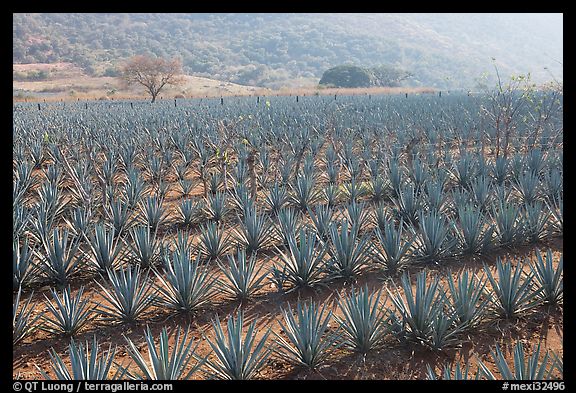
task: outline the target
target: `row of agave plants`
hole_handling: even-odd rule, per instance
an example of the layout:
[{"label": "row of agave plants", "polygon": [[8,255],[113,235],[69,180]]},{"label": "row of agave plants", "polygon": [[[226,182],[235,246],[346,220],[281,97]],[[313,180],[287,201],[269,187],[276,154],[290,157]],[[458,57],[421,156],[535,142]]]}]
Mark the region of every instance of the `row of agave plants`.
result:
[{"label": "row of agave plants", "polygon": [[[250,253],[290,246],[289,238],[299,238],[301,233],[314,237],[309,243],[322,260],[324,248],[345,277],[351,276],[370,260],[378,261],[393,274],[409,261],[436,262],[466,254],[483,254],[497,247],[532,243],[563,233],[563,184],[557,156],[549,155],[548,161],[533,151],[522,160],[517,175],[510,180],[496,176],[464,176],[472,170],[459,169],[431,173],[429,168],[410,172],[407,180],[403,181],[391,173],[389,179],[375,171],[372,179],[366,182],[328,183],[325,188],[318,187],[315,172],[304,172],[286,187],[275,182],[258,204],[242,183],[228,192],[218,191],[199,198],[183,197],[171,219],[164,195],[147,195],[145,182],[128,176],[121,195],[112,193],[102,209],[72,203],[64,196],[62,174],[55,176],[55,166],[47,167],[45,180],[34,193],[30,190],[34,181],[30,168],[23,164],[17,166],[16,184],[27,184],[13,210],[13,282],[15,290],[42,281],[63,286],[86,265],[98,274],[127,262],[149,267],[169,252],[166,239],[182,228],[199,229],[199,251],[204,260],[215,260],[225,255],[235,244]],[[475,167],[480,165],[465,155],[454,167]],[[347,198],[337,204],[337,192],[345,194]],[[536,167],[534,156],[540,157]],[[505,165],[500,173],[508,173]]]},{"label": "row of agave plants", "polygon": [[[539,305],[559,306],[563,301],[563,257],[554,268],[552,251],[548,251],[544,256],[538,251],[534,260],[497,261],[495,273],[485,264],[483,277],[469,269],[430,276],[426,269],[417,273],[414,288],[409,274],[405,272],[397,285],[393,280],[379,290],[371,292],[367,287],[354,287],[341,293],[335,303],[338,312],[328,308],[329,302],[298,301],[294,309],[288,304],[282,307],[278,333],[270,327],[257,329],[257,317],[245,328],[243,309],[228,317],[225,332],[217,314],[212,322],[212,337],[205,336],[214,356],[203,357],[197,354],[198,343],[188,339],[189,329],[183,332],[178,328],[169,347],[170,335],[165,327],[156,339],[147,326],[145,333],[146,346],[142,349],[128,337],[126,348],[132,362],[128,366],[115,363],[116,346],[102,353],[95,335],[91,343],[79,344],[72,340],[69,346],[69,366],[53,348],[50,352],[52,374],[59,379],[105,379],[124,378],[147,379],[188,379],[198,370],[209,378],[228,379],[253,379],[271,355],[298,367],[315,370],[333,359],[334,350],[341,349],[364,356],[370,352],[387,347],[390,339],[402,342],[410,341],[438,351],[460,343],[463,336],[488,327],[492,321],[503,319],[511,320],[532,313]],[[498,344],[491,354],[499,372],[495,374],[479,359],[476,373],[470,371],[471,364],[446,365],[440,377],[444,379],[539,379],[562,378],[562,359],[556,352],[548,351],[540,359],[540,345],[527,357],[522,342],[517,342],[514,352],[514,368],[508,363]],[[66,289],[61,300],[54,292],[54,303],[48,299],[49,315],[31,319],[27,304],[14,314],[15,334],[24,335],[35,326],[36,319],[43,318],[49,331],[72,334],[90,319],[90,309],[80,290],[74,299]],[[111,307],[105,307],[97,312],[107,318],[125,318],[123,306],[130,303],[140,313],[150,300],[138,291],[119,301],[114,300]],[[199,291],[184,292],[183,288],[163,288],[160,303],[178,310]],[[137,270],[123,277],[126,283],[142,289]],[[258,284],[257,276],[253,274],[244,281],[250,287]],[[428,378],[437,378],[433,368],[428,364]],[[39,369],[45,378],[51,378],[44,370]],[[391,306],[386,305],[386,299],[391,299]],[[111,293],[103,287],[106,296]],[[175,298],[177,289],[181,297]],[[122,286],[118,280],[114,285]]]}]

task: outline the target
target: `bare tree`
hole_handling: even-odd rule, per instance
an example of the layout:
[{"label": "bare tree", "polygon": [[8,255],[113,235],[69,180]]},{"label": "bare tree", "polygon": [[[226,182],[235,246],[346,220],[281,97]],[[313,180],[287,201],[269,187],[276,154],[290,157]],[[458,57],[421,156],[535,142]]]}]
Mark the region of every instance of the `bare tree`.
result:
[{"label": "bare tree", "polygon": [[128,85],[140,85],[146,88],[152,99],[151,103],[154,103],[158,95],[165,85],[176,85],[183,82],[181,63],[178,59],[172,59],[168,60],[162,58],[139,55],[130,58],[121,68],[121,79]]}]

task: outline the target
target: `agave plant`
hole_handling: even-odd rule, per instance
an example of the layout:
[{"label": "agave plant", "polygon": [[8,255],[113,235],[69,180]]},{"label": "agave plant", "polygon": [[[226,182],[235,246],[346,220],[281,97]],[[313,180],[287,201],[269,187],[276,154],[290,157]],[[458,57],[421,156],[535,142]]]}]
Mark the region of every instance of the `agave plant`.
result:
[{"label": "agave plant", "polygon": [[464,328],[472,328],[478,326],[487,313],[489,304],[491,300],[491,294],[485,290],[486,285],[486,281],[478,278],[469,271],[464,269],[454,278],[450,271],[448,275],[448,285],[450,296],[451,307],[455,311],[457,322]]},{"label": "agave plant", "polygon": [[548,227],[551,216],[549,212],[544,209],[544,205],[540,202],[536,202],[529,204],[525,204],[522,218],[524,230],[524,236],[530,243],[535,243],[544,239],[549,235]]},{"label": "agave plant", "polygon": [[468,189],[470,189],[472,181],[476,174],[476,163],[471,154],[465,153],[458,159],[456,159],[453,165],[452,174],[457,184],[461,187]]},{"label": "agave plant", "polygon": [[227,252],[230,246],[230,236],[223,231],[215,222],[209,222],[202,227],[200,234],[200,244],[199,249],[204,258],[208,260],[217,260]]},{"label": "agave plant", "polygon": [[218,223],[223,220],[229,209],[227,201],[226,194],[222,192],[219,192],[213,195],[211,193],[207,198],[207,199],[203,207],[204,211],[203,212],[207,219]]},{"label": "agave plant", "polygon": [[288,207],[280,210],[277,214],[277,221],[276,230],[281,236],[284,245],[288,245],[288,238],[292,236],[296,236],[302,226],[301,221],[301,216],[297,210]]},{"label": "agave plant", "polygon": [[492,175],[496,184],[503,185],[507,179],[509,175],[509,163],[508,159],[504,156],[500,156],[496,158],[495,162],[492,167]]},{"label": "agave plant", "polygon": [[333,209],[328,205],[317,205],[313,210],[309,209],[308,213],[311,219],[317,234],[320,239],[326,240],[328,239],[329,227],[331,222],[334,215]]},{"label": "agave plant", "polygon": [[91,225],[92,217],[92,212],[90,208],[80,207],[76,207],[72,212],[70,219],[64,216],[64,219],[67,223],[70,228],[76,236],[86,236]]},{"label": "agave plant", "polygon": [[473,199],[476,206],[481,210],[485,210],[490,204],[492,195],[493,195],[492,189],[492,185],[490,181],[487,177],[478,177],[472,181],[471,186],[471,195]]},{"label": "agave plant", "polygon": [[194,182],[189,179],[182,178],[178,179],[178,185],[179,185],[182,196],[187,197],[190,195],[194,186]]},{"label": "agave plant", "polygon": [[[454,364],[456,365],[445,364],[439,377],[443,380],[479,380],[482,375],[478,366],[476,373],[472,373],[470,369],[471,367],[470,363],[466,363],[463,368],[459,363]],[[427,364],[427,380],[438,380],[439,378],[429,364]]]},{"label": "agave plant", "polygon": [[354,177],[350,182],[344,184],[343,189],[343,193],[346,197],[349,203],[356,202],[360,198],[366,194],[368,190],[366,188],[363,183],[358,182]]},{"label": "agave plant", "polygon": [[382,345],[383,340],[388,332],[387,318],[381,300],[381,291],[370,294],[366,285],[357,291],[353,287],[349,295],[343,297],[338,301],[338,305],[344,317],[335,316],[336,321],[338,322],[343,332],[343,344],[351,350],[359,353],[365,355],[370,351],[377,348]]},{"label": "agave plant", "polygon": [[275,227],[265,214],[259,214],[256,208],[251,210],[246,212],[241,222],[239,229],[235,229],[236,238],[241,245],[246,248],[246,251],[250,254],[254,253],[262,249],[269,248],[275,239]]},{"label": "agave plant", "polygon": [[273,186],[269,190],[269,191],[265,196],[265,202],[267,206],[271,213],[275,214],[283,208],[288,201],[288,193],[286,187],[282,187],[278,182],[275,182]]},{"label": "agave plant", "polygon": [[286,338],[275,332],[274,331],[276,345],[275,353],[279,356],[298,366],[305,367],[311,369],[316,369],[326,361],[331,352],[339,346],[338,342],[339,336],[329,332],[329,324],[332,318],[332,311],[326,313],[327,303],[321,309],[318,303],[312,302],[305,303],[298,301],[296,308],[296,316],[288,303],[288,309],[282,309],[282,313],[284,318],[284,323],[279,322],[280,327]]},{"label": "agave plant", "polygon": [[142,177],[138,171],[133,169],[127,171],[126,176],[126,183],[124,183],[123,194],[125,200],[129,208],[132,209],[137,206],[140,201],[145,193],[146,189],[146,185]]},{"label": "agave plant", "polygon": [[232,255],[228,256],[226,266],[218,261],[218,265],[223,273],[226,279],[219,282],[223,291],[242,301],[246,300],[256,292],[260,288],[263,286],[263,280],[267,277],[266,273],[259,275],[262,268],[262,264],[257,270],[256,265],[256,254],[252,254],[250,258],[247,258],[245,249],[237,249],[236,256]]},{"label": "agave plant", "polygon": [[272,352],[272,348],[266,346],[266,342],[271,331],[269,328],[256,343],[256,337],[258,333],[255,328],[257,321],[255,318],[249,325],[245,335],[241,334],[244,324],[244,317],[243,313],[240,309],[236,315],[230,315],[228,318],[226,335],[223,331],[221,323],[216,314],[216,320],[213,320],[212,325],[214,332],[214,340],[206,338],[215,355],[215,360],[208,359],[205,364],[207,368],[206,372],[208,376],[212,378],[232,380],[245,380],[252,379],[264,365],[266,361]]},{"label": "agave plant", "polygon": [[561,194],[558,194],[556,198],[552,198],[550,201],[546,201],[547,206],[553,219],[550,230],[554,231],[552,232],[563,234],[563,198]]},{"label": "agave plant", "polygon": [[301,228],[299,234],[298,241],[295,236],[288,237],[288,247],[286,252],[278,251],[280,260],[283,264],[282,277],[282,283],[289,283],[293,289],[311,288],[323,283],[327,280],[328,262],[324,260],[327,250],[326,243],[321,242],[315,233],[312,231]]},{"label": "agave plant", "polygon": [[457,244],[457,239],[453,233],[453,223],[448,224],[443,217],[433,211],[427,214],[419,211],[419,222],[420,226],[415,241],[415,254],[421,261],[431,263],[437,263],[445,258],[453,256],[454,251]]},{"label": "agave plant", "polygon": [[327,203],[328,208],[329,207],[334,207],[338,203],[341,193],[340,187],[335,184],[329,184],[322,190],[322,194]]},{"label": "agave plant", "polygon": [[351,224],[345,219],[339,221],[340,225],[340,232],[336,222],[332,223],[329,228],[330,240],[330,245],[328,252],[331,258],[330,265],[335,274],[344,278],[349,279],[359,274],[369,262],[369,235],[359,236],[359,227]]},{"label": "agave plant", "polygon": [[[127,351],[131,358],[139,369],[139,372],[133,374],[125,370],[131,379],[146,380],[188,380],[203,364],[205,359],[200,359],[196,353],[199,343],[193,346],[194,340],[192,339],[187,342],[189,329],[185,330],[182,338],[182,332],[179,327],[176,332],[174,342],[170,343],[171,337],[164,326],[159,336],[159,341],[158,345],[155,344],[153,335],[148,325],[144,333],[148,352],[148,361],[135,343],[127,337],[125,337],[128,344]],[[200,360],[186,373],[187,367],[192,359]]]},{"label": "agave plant", "polygon": [[165,258],[164,269],[166,275],[160,275],[157,271],[155,273],[160,283],[159,290],[160,296],[157,304],[182,313],[190,313],[195,311],[210,301],[213,297],[215,286],[215,278],[210,274],[208,268],[200,266],[200,255],[192,262],[188,251],[178,250],[172,251],[171,258]]},{"label": "agave plant", "polygon": [[457,314],[446,307],[447,303],[445,292],[439,287],[439,276],[434,277],[427,285],[427,270],[419,272],[416,278],[416,292],[413,291],[409,275],[405,272],[400,280],[405,299],[400,295],[400,291],[396,287],[396,294],[393,294],[388,290],[394,305],[402,318],[402,322],[405,327],[408,337],[422,344],[427,345],[435,349],[440,349],[448,345],[452,345],[458,341],[457,335],[463,328],[456,323]]},{"label": "agave plant", "polygon": [[144,221],[148,226],[154,230],[157,230],[160,224],[165,220],[166,216],[166,209],[162,207],[163,201],[159,198],[155,196],[149,196],[142,200],[139,204],[141,215]]},{"label": "agave plant", "polygon": [[72,296],[70,286],[68,286],[62,292],[61,298],[54,289],[51,289],[53,303],[45,294],[47,314],[42,316],[43,324],[41,329],[54,334],[63,334],[68,336],[72,336],[78,333],[81,328],[94,319],[93,310],[88,299],[83,297],[84,287],[80,287],[75,297]]},{"label": "agave plant", "polygon": [[317,203],[319,199],[320,195],[320,191],[315,186],[315,182],[314,178],[301,175],[298,175],[294,184],[291,185],[291,189],[290,200],[292,205],[304,212],[311,206]]},{"label": "agave plant", "polygon": [[536,202],[540,197],[540,190],[541,186],[540,181],[537,175],[531,172],[526,172],[526,173],[519,175],[515,182],[513,184],[514,189],[517,191],[520,196],[523,203],[526,204],[532,204]]},{"label": "agave plant", "polygon": [[346,206],[346,210],[344,211],[344,215],[347,219],[353,226],[357,226],[361,228],[365,226],[370,220],[370,212],[365,209],[365,204],[361,202],[352,201]]},{"label": "agave plant", "polygon": [[562,276],[563,272],[563,256],[560,257],[557,267],[554,269],[553,262],[553,257],[552,250],[549,249],[546,254],[545,261],[538,249],[536,253],[537,261],[530,266],[537,285],[542,289],[540,295],[543,301],[550,304],[557,304],[563,300],[563,280]]},{"label": "agave plant", "polygon": [[384,201],[389,197],[390,193],[390,184],[383,176],[377,175],[371,179],[368,185],[372,201],[376,203],[380,203]]},{"label": "agave plant", "polygon": [[494,225],[483,215],[481,211],[474,207],[470,203],[462,206],[458,207],[458,211],[456,223],[456,235],[458,242],[458,249],[464,255],[477,255],[485,253],[490,250],[493,241],[494,233]]},{"label": "agave plant", "polygon": [[429,210],[441,213],[445,208],[447,197],[444,191],[444,187],[442,183],[429,181],[426,182],[424,187],[426,194],[426,199],[425,201]]},{"label": "agave plant", "polygon": [[420,190],[414,187],[410,184],[407,184],[404,188],[398,191],[397,197],[393,199],[394,204],[395,206],[394,211],[397,216],[407,222],[413,224],[418,223],[418,212],[422,209],[423,201],[420,194]]},{"label": "agave plant", "polygon": [[387,272],[393,275],[402,270],[409,262],[411,248],[415,238],[413,231],[409,235],[407,240],[403,234],[404,222],[401,220],[397,229],[392,221],[386,221],[381,228],[379,224],[375,230],[377,243],[372,246],[372,254],[376,263],[380,264],[385,268]]},{"label": "agave plant", "polygon": [[[118,368],[114,374],[111,367],[115,364],[114,360],[117,348],[113,348],[111,343],[106,352],[100,352],[100,346],[95,334],[91,342],[86,341],[85,345],[77,344],[73,338],[68,346],[69,358],[69,368],[63,358],[52,348],[49,353],[50,359],[50,365],[56,380],[117,380],[122,378],[125,372],[122,368]],[[50,376],[36,365],[36,367],[44,379],[51,380]]]},{"label": "agave plant", "polygon": [[132,241],[129,243],[131,249],[132,255],[137,263],[142,267],[145,268],[152,266],[158,257],[159,249],[159,242],[156,236],[156,232],[152,232],[150,226],[135,226],[130,231],[130,237]]},{"label": "agave plant", "polygon": [[26,302],[23,302],[22,307],[20,304],[22,289],[20,286],[17,293],[16,298],[13,304],[13,345],[15,345],[36,330],[40,326],[36,323],[43,315],[44,311],[35,316],[33,314],[34,306],[30,307],[33,295],[33,291]]},{"label": "agave plant", "polygon": [[70,240],[68,230],[55,228],[52,233],[51,237],[42,242],[42,252],[38,252],[39,261],[38,266],[40,271],[49,281],[54,282],[61,287],[65,286],[69,281],[71,277],[79,271],[82,265],[83,259],[78,253],[81,238],[77,237]]},{"label": "agave plant", "polygon": [[533,281],[534,273],[524,274],[522,264],[517,262],[515,269],[510,261],[504,262],[498,257],[496,263],[497,273],[497,277],[494,276],[488,266],[484,265],[484,269],[491,284],[494,294],[491,299],[492,305],[496,312],[503,318],[510,319],[529,311],[540,303],[539,298],[542,288],[535,290]]},{"label": "agave plant", "polygon": [[[526,356],[522,342],[517,341],[514,347],[514,371],[512,371],[500,347],[496,344],[495,349],[491,351],[491,355],[501,376],[501,379],[508,380],[542,380],[551,379],[556,363],[552,359],[548,350],[544,353],[543,357],[540,361],[540,354],[541,348],[539,342],[537,346],[534,346],[532,355]],[[478,360],[480,371],[487,379],[492,380],[498,379],[481,360]]]},{"label": "agave plant", "polygon": [[115,230],[115,233],[119,235],[127,228],[131,225],[133,219],[131,215],[130,208],[129,204],[124,202],[120,200],[111,200],[111,202],[107,205],[106,212],[108,219],[112,224]]},{"label": "agave plant", "polygon": [[36,268],[33,261],[33,256],[35,252],[34,246],[30,246],[28,238],[25,238],[21,246],[19,237],[15,237],[13,240],[13,288],[14,290],[29,284],[36,274]]},{"label": "agave plant", "polygon": [[101,304],[97,312],[103,316],[103,320],[108,321],[114,321],[118,320],[122,322],[133,323],[144,316],[148,309],[155,299],[155,294],[153,291],[152,282],[148,280],[148,273],[143,273],[139,266],[123,268],[115,271],[108,270],[107,273],[108,282],[106,286],[96,282],[102,290],[102,294],[108,304]]},{"label": "agave plant", "polygon": [[107,269],[115,269],[118,265],[122,256],[122,246],[120,243],[120,238],[116,236],[114,228],[113,226],[109,231],[104,224],[96,224],[94,227],[94,232],[87,236],[86,237],[91,256],[88,260],[96,271],[100,273],[105,273]]},{"label": "agave plant", "polygon": [[204,211],[204,206],[201,201],[194,201],[190,199],[185,199],[178,205],[177,210],[179,220],[178,222],[186,226],[190,226],[202,220]]},{"label": "agave plant", "polygon": [[496,225],[496,231],[499,244],[503,246],[509,246],[521,242],[524,238],[524,228],[520,208],[510,203],[505,202],[501,202],[493,207],[493,214]]}]

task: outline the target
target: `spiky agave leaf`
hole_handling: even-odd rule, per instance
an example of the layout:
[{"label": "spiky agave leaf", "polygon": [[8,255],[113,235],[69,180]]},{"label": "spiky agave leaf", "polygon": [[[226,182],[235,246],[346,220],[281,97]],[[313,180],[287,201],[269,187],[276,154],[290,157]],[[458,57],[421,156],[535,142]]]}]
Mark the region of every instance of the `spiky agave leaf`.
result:
[{"label": "spiky agave leaf", "polygon": [[385,201],[389,197],[390,193],[390,184],[383,176],[377,175],[371,179],[368,185],[371,198],[375,203],[379,203]]},{"label": "spiky agave leaf", "polygon": [[314,302],[304,302],[298,301],[295,314],[289,304],[287,309],[282,309],[282,313],[284,318],[284,323],[279,322],[279,325],[286,338],[275,332],[276,342],[277,345],[274,352],[281,358],[287,360],[293,364],[311,369],[316,369],[326,361],[331,352],[339,346],[338,341],[339,335],[329,332],[329,324],[332,318],[332,311],[326,312],[327,307],[327,303],[320,309],[320,305]]},{"label": "spiky agave leaf", "polygon": [[522,268],[522,263],[518,262],[514,269],[511,261],[504,262],[498,257],[496,263],[497,273],[497,277],[494,276],[488,266],[484,264],[484,269],[491,284],[494,295],[491,300],[494,309],[503,318],[510,319],[529,311],[540,303],[539,297],[542,290],[541,288],[535,290],[533,281],[534,273],[524,274]]},{"label": "spiky agave leaf", "polygon": [[176,250],[171,252],[171,258],[166,258],[164,266],[164,276],[155,271],[160,284],[158,289],[160,294],[157,304],[179,312],[188,313],[193,312],[209,302],[212,298],[214,294],[215,284],[215,279],[210,273],[206,266],[200,266],[200,256],[191,262],[190,253],[183,250]]},{"label": "spiky agave leaf", "polygon": [[545,260],[539,250],[536,251],[537,260],[533,263],[530,266],[537,285],[543,290],[540,294],[543,301],[550,304],[557,304],[563,300],[563,255],[559,258],[558,266],[554,269],[553,262],[553,256],[552,251],[550,248],[546,253]]},{"label": "spiky agave leaf", "polygon": [[222,280],[219,281],[221,288],[227,293],[231,295],[235,298],[244,301],[254,294],[257,290],[263,286],[262,282],[267,277],[266,273],[259,275],[264,265],[261,265],[257,270],[256,265],[256,254],[252,254],[248,259],[245,250],[238,248],[235,256],[230,254],[227,258],[228,262],[226,266],[217,260],[218,265],[226,278],[226,281]]},{"label": "spiky agave leaf", "polygon": [[382,305],[381,298],[382,290],[369,294],[367,285],[357,291],[354,287],[349,294],[341,298],[338,302],[338,306],[344,317],[334,316],[343,331],[343,344],[348,348],[363,355],[374,349],[378,348],[383,342],[383,340],[388,332],[388,328],[386,314]]},{"label": "spiky agave leaf", "polygon": [[[542,380],[551,379],[556,363],[550,358],[550,351],[546,351],[542,359],[540,359],[540,355],[541,347],[539,342],[537,346],[534,346],[532,355],[526,356],[523,345],[521,341],[516,341],[514,348],[514,371],[512,371],[500,347],[496,344],[495,349],[491,351],[491,355],[494,362],[502,379],[507,380]],[[478,359],[478,364],[481,372],[487,379],[492,380],[498,379],[480,359]]]},{"label": "spiky agave leaf", "polygon": [[255,328],[257,322],[256,318],[249,324],[247,332],[243,336],[242,331],[244,324],[244,315],[242,310],[238,310],[235,316],[231,314],[228,318],[226,335],[223,331],[221,323],[217,316],[212,322],[212,326],[214,331],[214,340],[206,338],[216,357],[215,360],[207,359],[206,363],[207,368],[206,372],[210,378],[233,380],[245,380],[252,379],[263,366],[268,357],[270,356],[272,348],[266,346],[266,342],[270,334],[271,330],[269,329],[263,334],[259,342],[256,342],[256,337],[258,333]]},{"label": "spiky agave leaf", "polygon": [[33,295],[33,291],[30,295],[27,301],[21,306],[20,303],[22,288],[19,287],[13,306],[13,345],[15,345],[21,341],[39,327],[37,322],[45,312],[42,312],[35,316],[33,316],[34,305],[30,306]]},{"label": "spiky agave leaf", "polygon": [[[110,344],[107,351],[101,353],[99,344],[95,334],[90,344],[86,341],[85,345],[75,343],[73,337],[68,347],[70,368],[63,359],[52,347],[49,352],[50,360],[50,366],[57,380],[116,380],[121,379],[125,372],[120,367],[112,375],[112,367],[116,353],[117,347]],[[41,369],[36,365],[43,378],[47,380],[51,380],[48,374]]]},{"label": "spiky agave leaf", "polygon": [[[132,379],[149,380],[187,380],[203,365],[204,359],[199,358],[196,353],[199,343],[193,346],[194,342],[193,337],[187,342],[189,331],[188,327],[184,332],[183,337],[181,328],[176,329],[175,339],[172,345],[169,342],[172,336],[168,334],[166,327],[163,327],[159,337],[158,345],[155,344],[153,335],[148,325],[144,333],[148,352],[148,362],[135,343],[127,337],[125,337],[128,344],[127,351],[130,356],[140,371],[134,375],[128,372],[128,374]],[[200,360],[186,373],[186,369],[192,359]]]},{"label": "spiky agave leaf", "polygon": [[222,228],[218,226],[215,222],[208,222],[206,225],[202,226],[200,233],[200,242],[199,249],[204,258],[208,260],[216,260],[225,254],[226,254],[230,246],[230,235],[224,232]]},{"label": "spiky agave leaf", "polygon": [[108,270],[107,275],[108,280],[105,286],[96,281],[97,285],[102,289],[102,294],[108,304],[101,304],[97,312],[102,315],[104,320],[109,321],[114,321],[118,320],[122,322],[133,323],[144,316],[148,309],[155,299],[155,291],[153,291],[152,283],[148,278],[148,273],[143,273],[139,266],[128,267],[114,271]]},{"label": "spiky agave leaf", "polygon": [[78,333],[81,328],[91,321],[94,317],[93,312],[94,310],[87,298],[83,298],[84,286],[80,287],[75,296],[72,296],[70,286],[62,290],[61,299],[56,290],[51,289],[52,299],[54,303],[45,295],[47,312],[42,318],[43,322],[41,329],[54,334],[63,334],[68,336],[72,336]]}]

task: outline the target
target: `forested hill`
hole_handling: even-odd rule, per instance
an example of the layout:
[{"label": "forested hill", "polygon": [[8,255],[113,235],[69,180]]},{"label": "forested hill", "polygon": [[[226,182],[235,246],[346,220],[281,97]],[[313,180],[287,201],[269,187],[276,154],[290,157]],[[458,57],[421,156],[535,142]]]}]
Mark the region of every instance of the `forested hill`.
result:
[{"label": "forested hill", "polygon": [[365,67],[388,65],[406,70],[414,75],[405,85],[447,88],[473,88],[483,73],[494,76],[493,57],[502,76],[531,72],[534,82],[543,82],[553,78],[562,79],[563,43],[563,14],[13,14],[13,63],[40,63],[71,62],[82,67],[90,74],[112,73],[115,66],[131,55],[147,52],[166,57],[179,56],[187,73],[236,83],[274,87],[302,83],[317,83],[325,69],[342,64],[353,64]]}]

